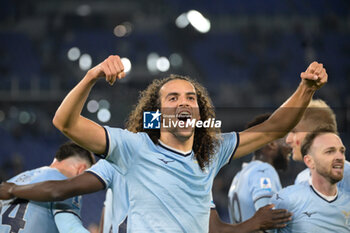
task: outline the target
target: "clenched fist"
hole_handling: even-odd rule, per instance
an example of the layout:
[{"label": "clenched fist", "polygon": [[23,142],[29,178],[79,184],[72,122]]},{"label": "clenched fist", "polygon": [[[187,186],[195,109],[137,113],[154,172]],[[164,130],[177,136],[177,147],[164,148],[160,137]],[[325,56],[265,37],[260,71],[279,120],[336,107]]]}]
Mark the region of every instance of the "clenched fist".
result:
[{"label": "clenched fist", "polygon": [[117,78],[121,79],[125,77],[124,67],[120,58],[118,55],[111,55],[106,59],[102,62],[93,68],[89,70],[89,74],[93,77],[92,78],[96,79],[100,77],[105,77],[106,81],[111,85],[113,85]]},{"label": "clenched fist", "polygon": [[309,66],[306,71],[301,73],[300,77],[302,78],[302,83],[306,85],[313,90],[316,90],[320,88],[327,82],[328,78],[328,76],[326,72],[326,69],[324,68],[322,63],[314,62],[312,62]]}]

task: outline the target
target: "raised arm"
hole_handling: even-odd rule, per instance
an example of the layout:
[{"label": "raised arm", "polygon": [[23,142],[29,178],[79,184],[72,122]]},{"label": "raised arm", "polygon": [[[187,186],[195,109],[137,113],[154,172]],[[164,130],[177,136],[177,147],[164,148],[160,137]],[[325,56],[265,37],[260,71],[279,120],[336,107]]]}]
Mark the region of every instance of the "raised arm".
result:
[{"label": "raised arm", "polygon": [[118,56],[109,56],[108,58],[98,65],[88,71],[84,78],[75,86],[65,98],[56,112],[52,123],[64,134],[78,144],[87,149],[95,153],[100,154],[104,153],[106,146],[106,139],[104,129],[98,124],[80,115],[89,94],[92,88],[100,76],[101,77],[105,77],[107,82],[109,82],[112,86],[118,77],[119,80],[125,76],[123,64]]},{"label": "raised arm", "polygon": [[270,229],[274,229],[281,228],[285,227],[287,222],[291,220],[291,213],[290,213],[283,209],[279,209],[273,210],[273,205],[268,205],[261,208],[255,213],[253,217],[241,223],[237,224],[229,224],[221,221],[220,217],[215,209],[211,209],[210,218],[209,229],[209,233],[247,233],[267,230]]},{"label": "raised arm", "polygon": [[0,185],[0,199],[9,199],[15,197],[37,201],[49,202],[65,200],[65,199],[76,196],[96,192],[105,188],[103,184],[95,175],[85,172],[82,174],[66,180],[54,181],[48,181],[26,185],[16,185],[12,183],[7,183],[5,182]]},{"label": "raised arm", "polygon": [[312,98],[313,94],[327,82],[328,76],[322,64],[314,62],[309,65],[306,71],[301,73],[301,82],[292,96],[273,113],[271,117],[263,123],[250,128],[240,133],[240,144],[233,158],[238,158],[256,150],[262,146],[287,134],[290,130],[294,128],[301,118],[305,110]]}]

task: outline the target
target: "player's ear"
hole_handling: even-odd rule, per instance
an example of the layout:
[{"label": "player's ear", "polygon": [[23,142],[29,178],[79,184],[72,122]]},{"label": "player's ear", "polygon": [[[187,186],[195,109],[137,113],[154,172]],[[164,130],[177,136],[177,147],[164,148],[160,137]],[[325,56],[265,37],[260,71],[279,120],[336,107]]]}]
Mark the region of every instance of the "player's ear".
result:
[{"label": "player's ear", "polygon": [[81,174],[89,167],[85,164],[87,163],[80,163],[77,169],[77,175]]},{"label": "player's ear", "polygon": [[313,169],[314,169],[314,160],[312,156],[308,154],[306,155],[305,155],[303,159],[304,159],[304,162],[308,168]]}]

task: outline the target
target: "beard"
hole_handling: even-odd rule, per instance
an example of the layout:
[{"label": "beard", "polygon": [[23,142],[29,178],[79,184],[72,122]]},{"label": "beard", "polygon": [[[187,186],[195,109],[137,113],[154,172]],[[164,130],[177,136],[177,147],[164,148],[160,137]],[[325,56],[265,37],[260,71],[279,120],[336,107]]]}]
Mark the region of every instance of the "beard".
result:
[{"label": "beard", "polygon": [[316,171],[316,172],[320,174],[322,176],[326,178],[331,184],[335,184],[342,180],[343,178],[343,176],[344,172],[340,173],[336,173],[332,172],[332,169],[331,171],[327,171],[327,170],[323,168],[318,168],[317,166]]}]

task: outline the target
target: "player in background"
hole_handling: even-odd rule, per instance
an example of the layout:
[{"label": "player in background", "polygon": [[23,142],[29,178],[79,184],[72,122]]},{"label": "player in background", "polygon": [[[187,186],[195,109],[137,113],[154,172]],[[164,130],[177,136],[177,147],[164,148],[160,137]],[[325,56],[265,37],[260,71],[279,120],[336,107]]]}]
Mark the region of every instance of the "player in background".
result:
[{"label": "player in background", "polygon": [[[251,162],[247,163],[243,163],[242,168],[235,176],[233,180],[228,194],[229,202],[228,209],[231,223],[238,223],[245,221],[253,216],[257,210],[270,203],[270,199],[274,193],[278,192],[282,187],[278,174],[276,170],[286,170],[288,166],[288,156],[290,153],[290,147],[285,143],[283,138],[281,138],[269,143],[261,148],[254,152],[254,156]],[[255,117],[251,122],[247,124],[247,128],[260,124],[268,119],[271,114],[263,114]]]},{"label": "player in background", "polygon": [[[123,223],[127,216],[129,208],[129,203],[127,187],[124,177],[117,172],[111,163],[110,163],[105,160],[101,159],[92,167],[85,172],[81,177],[77,177],[76,181],[70,182],[67,186],[64,191],[67,192],[67,191],[72,192],[79,189],[82,190],[84,186],[92,191],[97,191],[103,189],[107,189],[106,197],[104,205],[103,215],[101,217],[102,220],[100,225],[100,229],[104,233],[118,233],[120,224]],[[94,185],[97,190],[91,190]],[[74,187],[74,183],[79,184],[79,185]],[[94,176],[93,178],[88,176],[90,175]],[[68,189],[72,189],[69,191]]]},{"label": "player in background", "polygon": [[[301,145],[305,137],[308,133],[313,131],[319,128],[327,128],[331,129],[334,133],[338,133],[337,127],[336,116],[332,109],[321,98],[316,100],[312,100],[308,106],[301,120],[291,132],[287,135],[286,139],[286,143],[290,145],[292,149],[293,160],[298,161],[304,161],[301,153]],[[344,173],[344,177],[338,184],[338,186],[344,188],[350,192],[350,165],[349,161],[345,161]],[[307,183],[310,178],[310,170],[311,169],[307,168],[299,173],[295,180],[295,184],[302,183]]]},{"label": "player in background", "polygon": [[[33,198],[38,201],[49,200],[61,200],[73,195],[80,195],[95,192],[107,188],[112,191],[107,193],[106,201],[113,200],[112,205],[108,205],[104,214],[106,215],[102,230],[103,233],[118,233],[119,227],[126,217],[128,212],[128,204],[127,187],[122,176],[113,168],[114,165],[104,160],[99,160],[95,165],[82,174],[73,178],[61,181],[50,181],[26,185],[17,186],[10,183],[4,183],[0,185],[0,199],[5,199],[12,198],[18,191],[22,197]],[[222,222],[214,209],[211,210],[210,219],[210,233],[222,232],[241,233],[284,227],[286,222],[290,220],[290,215],[284,210],[279,209],[273,210],[273,206],[269,205],[260,209],[251,219],[239,224],[229,224]]]},{"label": "player in background", "polygon": [[[81,196],[77,196],[61,202],[37,202],[16,198],[6,201],[2,201],[2,206],[0,209],[0,232],[5,233],[45,233],[49,232],[72,233],[74,232],[89,233],[83,226],[80,219],[81,200]],[[82,173],[95,162],[92,153],[84,149],[72,142],[68,142],[60,146],[56,153],[54,160],[50,166],[46,166],[23,172],[7,181],[20,185],[31,184],[48,180],[62,180],[73,177]]]},{"label": "player in background", "polygon": [[[97,154],[103,154],[106,158],[126,180],[130,205],[128,213],[128,231],[133,232],[141,231],[150,232],[160,231],[175,232],[181,231],[190,232],[208,232],[209,228],[210,202],[210,193],[213,180],[218,171],[233,158],[238,158],[249,153],[274,140],[283,136],[293,128],[298,122],[316,90],[325,84],[328,76],[322,64],[314,62],[301,75],[302,80],[293,95],[265,122],[242,132],[220,133],[220,129],[184,128],[178,125],[192,119],[205,121],[215,118],[215,113],[209,97],[205,89],[198,83],[187,77],[174,75],[162,80],[156,80],[142,93],[138,104],[130,116],[127,126],[127,130],[109,127],[103,127],[79,115],[92,88],[100,77],[105,77],[107,82],[113,84],[117,79],[125,76],[124,69],[119,56],[110,56],[106,60],[90,70],[77,86],[68,94],[57,111],[53,121],[54,125],[67,136],[81,145]],[[160,110],[165,116],[175,116],[169,119],[179,127],[163,127],[157,130],[148,130],[143,127],[143,112],[148,111]]]},{"label": "player in background", "polygon": [[285,208],[293,213],[292,221],[289,222],[285,228],[277,230],[277,232],[314,232],[325,233],[332,232],[343,233],[350,232],[350,193],[345,191],[336,185],[342,179],[344,174],[345,152],[345,148],[339,136],[331,129],[323,128],[309,134],[304,139],[301,147],[301,151],[305,163],[311,171],[311,178],[307,184],[303,183],[296,184],[283,189],[279,192],[271,199],[277,208]]}]

